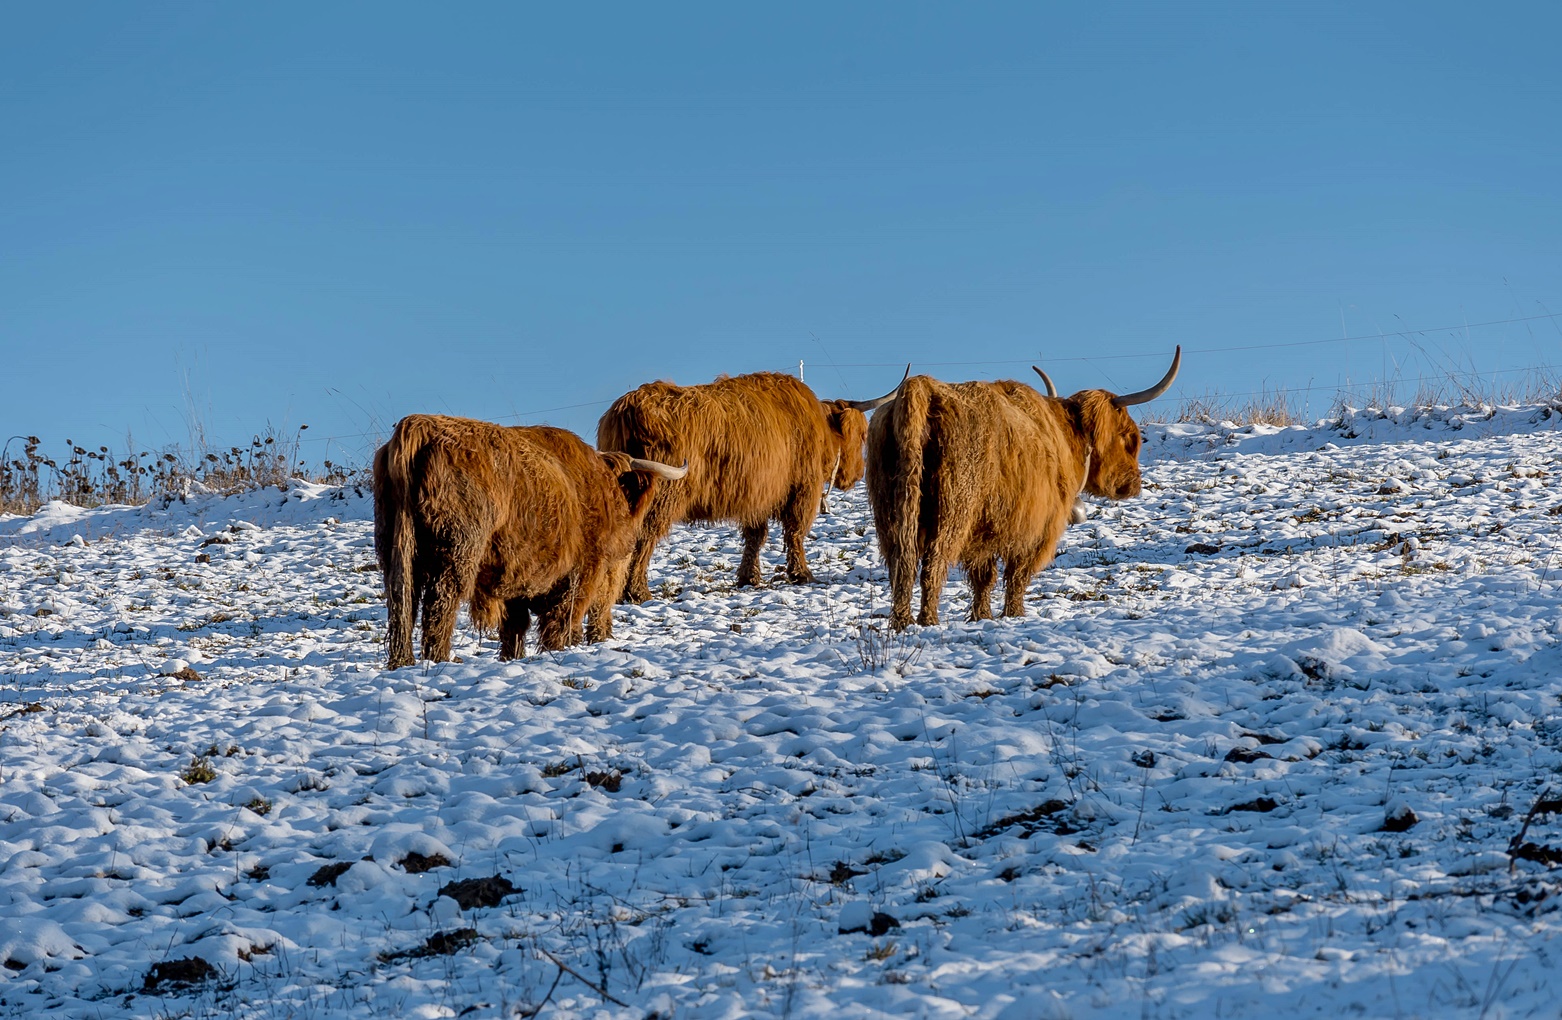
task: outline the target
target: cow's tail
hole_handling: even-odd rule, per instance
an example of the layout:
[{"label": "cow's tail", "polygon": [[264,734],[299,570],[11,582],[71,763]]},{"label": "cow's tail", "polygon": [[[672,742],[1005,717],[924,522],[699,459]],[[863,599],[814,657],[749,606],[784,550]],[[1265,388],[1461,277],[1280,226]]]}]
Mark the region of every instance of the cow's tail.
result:
[{"label": "cow's tail", "polygon": [[425,423],[416,416],[409,416],[398,423],[389,441],[377,451],[374,461],[373,480],[376,550],[384,579],[387,608],[387,668],[395,669],[414,663],[412,636],[418,605],[415,565],[416,544],[413,505],[412,461],[428,437]]},{"label": "cow's tail", "polygon": [[924,466],[924,449],[927,441],[930,400],[930,386],[926,378],[904,380],[895,401],[885,409],[889,414],[887,442],[891,449],[888,457],[880,457],[880,470],[888,468],[887,477],[880,479],[884,497],[876,501],[876,527],[880,538],[881,552],[888,568],[891,590],[891,625],[898,629],[910,624],[910,609],[919,559],[919,539]]}]

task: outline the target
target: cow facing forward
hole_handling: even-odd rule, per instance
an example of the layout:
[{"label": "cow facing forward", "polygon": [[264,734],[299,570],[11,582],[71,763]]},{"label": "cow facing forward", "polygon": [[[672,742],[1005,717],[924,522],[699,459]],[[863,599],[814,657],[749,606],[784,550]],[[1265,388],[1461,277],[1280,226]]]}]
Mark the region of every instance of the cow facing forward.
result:
[{"label": "cow facing forward", "polygon": [[[448,660],[458,607],[467,601],[475,626],[499,633],[501,660],[521,656],[533,613],[537,614],[541,647],[554,650],[587,637],[594,641],[611,637],[611,606],[620,591],[638,530],[660,478],[677,479],[684,471],[619,453],[600,454],[569,431],[545,426],[506,427],[454,416],[412,415],[402,419],[374,458],[375,544],[385,582],[388,611],[388,669],[413,663],[412,631],[421,602],[423,617],[422,657],[436,661]],[[583,634],[582,622],[589,610],[589,633]]]},{"label": "cow facing forward", "polygon": [[744,548],[736,579],[741,586],[761,583],[759,556],[772,519],[781,521],[788,580],[798,584],[812,581],[802,542],[819,511],[823,494],[830,484],[849,490],[862,476],[866,413],[893,398],[893,392],[873,401],[821,400],[799,378],[769,372],[720,378],[711,383],[685,387],[666,382],[647,383],[617,399],[598,422],[597,442],[599,449],[624,451],[638,457],[689,465],[687,478],[660,488],[644,520],[631,563],[624,601],[641,602],[649,597],[649,563],[654,547],[681,521],[732,521],[742,529]]},{"label": "cow facing forward", "polygon": [[1004,572],[1003,616],[1023,616],[1024,594],[1033,575],[1050,562],[1082,492],[1117,501],[1140,493],[1140,431],[1125,408],[1154,399],[1170,387],[1180,365],[1180,346],[1165,377],[1152,388],[1119,397],[1097,388],[1059,400],[1016,381],[943,383],[922,375],[904,380],[893,402],[873,418],[868,437],[867,486],[881,552],[890,573],[892,628],[901,629],[910,624],[912,595],[919,568],[922,600],[917,622],[925,626],[938,623],[940,596],[953,563],[965,568],[972,592],[971,620],[991,618],[990,596],[1001,560]]}]

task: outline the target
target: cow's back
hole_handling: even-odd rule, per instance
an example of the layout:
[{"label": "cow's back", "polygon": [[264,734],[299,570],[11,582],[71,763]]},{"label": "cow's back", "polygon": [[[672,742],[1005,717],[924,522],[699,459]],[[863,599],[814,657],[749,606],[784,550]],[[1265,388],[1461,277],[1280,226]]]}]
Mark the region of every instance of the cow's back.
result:
[{"label": "cow's back", "polygon": [[692,520],[734,520],[745,523],[763,523],[795,487],[821,485],[827,472],[828,428],[817,397],[803,382],[782,373],[754,373],[685,388],[662,382],[646,384],[616,400],[598,423],[598,447],[604,450],[616,450],[669,464],[689,464],[686,478],[666,488],[684,502],[681,517]]},{"label": "cow's back", "polygon": [[993,426],[981,448],[982,499],[966,548],[968,556],[994,555],[1006,559],[1029,552],[1046,533],[1061,532],[1062,521],[1072,507],[1081,479],[1075,477],[1066,412],[1058,402],[1050,400],[1024,384],[1008,380],[988,384],[986,391],[994,409]]},{"label": "cow's back", "polygon": [[536,427],[534,438],[556,462],[570,495],[569,506],[575,516],[561,524],[574,532],[582,540],[606,545],[604,553],[611,558],[627,555],[633,539],[629,508],[618,477],[599,453],[572,432],[552,427]]},{"label": "cow's back", "polygon": [[535,428],[505,427],[468,419],[442,418],[413,458],[413,475],[420,530],[431,537],[436,548],[462,550],[462,555],[475,555],[480,563],[477,587],[485,601],[534,594],[554,585],[580,556],[583,540],[574,505],[576,489],[548,442],[540,441]]},{"label": "cow's back", "polygon": [[[869,426],[868,488],[880,529],[894,517],[888,505],[897,478],[911,474],[919,490],[918,529],[924,540],[938,532],[961,557],[1008,556],[1015,547],[1031,544],[1057,510],[1059,499],[1048,479],[1055,478],[1066,440],[1058,412],[1030,387],[1013,381],[946,383],[919,376],[906,382],[898,399],[874,417]],[[920,428],[919,444],[896,434]],[[906,456],[917,456],[918,464],[905,464]]]}]

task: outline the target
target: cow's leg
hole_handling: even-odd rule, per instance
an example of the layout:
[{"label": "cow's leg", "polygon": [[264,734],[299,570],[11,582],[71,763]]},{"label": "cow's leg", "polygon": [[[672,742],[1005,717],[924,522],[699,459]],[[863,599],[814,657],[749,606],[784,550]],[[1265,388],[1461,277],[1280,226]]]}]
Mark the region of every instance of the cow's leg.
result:
[{"label": "cow's leg", "polygon": [[744,524],[741,529],[744,543],[742,556],[737,574],[737,582],[739,586],[756,586],[761,584],[760,553],[768,534],[768,522],[755,525]]},{"label": "cow's leg", "polygon": [[1006,617],[1023,617],[1025,613],[1025,594],[1031,580],[1037,571],[1033,568],[1027,569],[1027,564],[1010,560],[1005,565],[1005,582],[1004,601],[1002,615]]},{"label": "cow's leg", "polygon": [[918,623],[925,625],[938,624],[940,598],[951,564],[961,559],[971,531],[976,508],[973,497],[957,488],[951,489],[943,477],[936,473],[924,479],[925,487],[920,512],[923,529],[919,534],[919,542],[925,541],[925,547],[921,550],[922,570],[921,576],[922,600]]},{"label": "cow's leg", "polygon": [[451,658],[451,643],[460,604],[469,596],[475,582],[479,561],[476,551],[457,547],[437,559],[438,567],[430,575],[424,598],[422,647],[424,660],[447,661]]},{"label": "cow's leg", "polygon": [[539,648],[544,651],[554,651],[561,650],[569,644],[568,612],[562,605],[549,607],[538,614],[538,640]]},{"label": "cow's leg", "polygon": [[585,641],[584,625],[589,607],[590,593],[595,589],[586,583],[596,584],[598,579],[594,575],[598,568],[595,563],[589,567],[591,574],[574,578],[567,591],[565,602],[567,634],[565,638],[566,644],[579,644]]},{"label": "cow's leg", "polygon": [[922,552],[922,566],[921,577],[922,601],[917,623],[924,625],[936,625],[939,621],[939,604],[951,565],[959,558],[961,551],[960,545],[970,530],[964,516],[952,510],[941,509],[935,520],[936,528],[928,535],[926,547]]},{"label": "cow's leg", "polygon": [[612,610],[614,602],[614,593],[622,590],[628,564],[626,560],[603,568],[588,607],[585,634],[587,641],[598,642],[611,639],[613,635],[613,625]]},{"label": "cow's leg", "polygon": [[638,604],[650,599],[648,576],[650,558],[656,542],[647,535],[642,535],[636,543],[621,600],[626,603]]},{"label": "cow's leg", "polygon": [[586,619],[585,632],[585,637],[588,642],[599,642],[611,639],[613,635],[612,600],[603,600],[597,605],[590,608]]},{"label": "cow's leg", "polygon": [[655,548],[668,534],[681,513],[681,507],[673,505],[662,493],[652,495],[652,504],[642,524],[628,568],[627,581],[619,601],[635,604],[643,603],[651,597],[649,586],[649,564]]},{"label": "cow's leg", "polygon": [[787,578],[791,583],[800,584],[813,583],[813,575],[807,563],[804,542],[819,511],[820,500],[818,491],[805,488],[792,492],[782,509],[781,520],[786,557]]},{"label": "cow's leg", "polygon": [[1053,560],[1062,529],[1061,527],[1044,534],[1042,542],[1032,554],[1005,561],[1005,589],[1003,615],[1007,617],[1023,617],[1025,613],[1025,594],[1034,575]]},{"label": "cow's leg", "polygon": [[499,657],[502,662],[525,656],[525,635],[531,621],[531,612],[529,600],[519,598],[506,601],[499,637]]},{"label": "cow's leg", "polygon": [[904,548],[897,538],[896,530],[877,523],[877,517],[876,522],[883,557],[888,570],[891,593],[890,625],[893,630],[902,630],[912,622],[911,605],[915,586],[918,561],[916,548]]},{"label": "cow's leg", "polygon": [[939,624],[939,606],[942,590],[946,583],[950,564],[949,557],[935,555],[931,549],[923,560],[920,581],[922,596],[921,605],[917,620],[920,625],[929,626]]},{"label": "cow's leg", "polygon": [[547,595],[532,604],[537,610],[539,629],[538,640],[540,649],[547,651],[560,650],[581,640],[580,625],[584,610],[577,612],[576,585],[573,578],[564,578]]},{"label": "cow's leg", "polygon": [[967,575],[971,591],[972,601],[969,619],[973,621],[991,619],[991,595],[997,575],[997,566],[996,557],[988,556],[966,565]]},{"label": "cow's leg", "polygon": [[[891,564],[891,600],[890,625],[893,630],[902,630],[911,623],[911,605],[914,583],[915,564],[907,557],[903,560]],[[903,581],[897,583],[897,579],[903,575],[907,578]]]},{"label": "cow's leg", "polygon": [[[921,571],[920,575],[921,601],[917,622],[924,626],[936,625],[939,621],[939,603],[953,557],[952,544],[947,535],[950,525],[945,515],[938,511],[930,516],[924,508],[924,520],[931,516],[932,526],[926,534],[919,534],[919,543],[926,543],[920,550]],[[932,500],[924,500],[937,506],[936,491]]]}]

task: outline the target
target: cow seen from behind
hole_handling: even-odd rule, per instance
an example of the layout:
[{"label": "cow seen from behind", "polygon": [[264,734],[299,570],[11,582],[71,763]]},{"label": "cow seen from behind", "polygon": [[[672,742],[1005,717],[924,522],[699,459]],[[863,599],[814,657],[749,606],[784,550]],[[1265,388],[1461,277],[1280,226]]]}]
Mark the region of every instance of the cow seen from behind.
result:
[{"label": "cow seen from behind", "polygon": [[[1093,388],[1059,400],[1016,381],[944,383],[922,375],[905,380],[891,403],[872,419],[867,442],[867,486],[880,548],[890,576],[892,628],[901,629],[910,624],[913,589],[919,580],[923,597],[916,622],[925,626],[938,623],[940,598],[951,565],[963,565],[972,591],[971,620],[991,618],[990,599],[1001,562],[1004,576],[1003,616],[1023,616],[1025,591],[1035,573],[1051,562],[1066,526],[1082,516],[1077,500],[1082,492],[1115,501],[1139,495],[1141,483],[1138,463],[1142,435],[1126,408],[1157,398],[1170,387],[1180,367],[1180,346],[1168,371],[1154,387],[1124,396]],[[1056,391],[1039,369],[1050,394]]]}]

